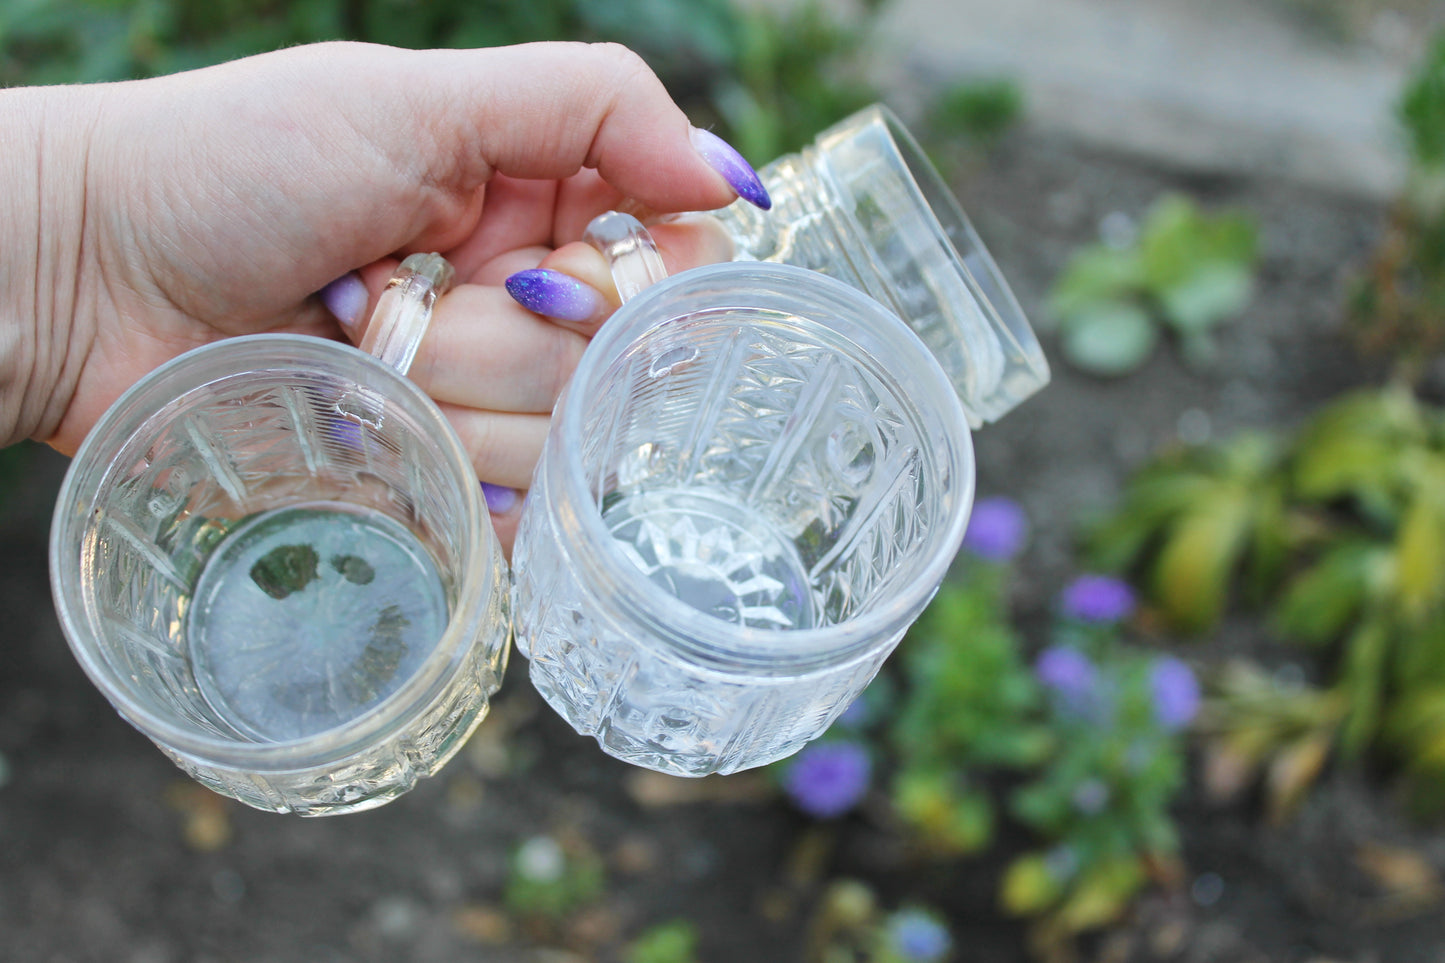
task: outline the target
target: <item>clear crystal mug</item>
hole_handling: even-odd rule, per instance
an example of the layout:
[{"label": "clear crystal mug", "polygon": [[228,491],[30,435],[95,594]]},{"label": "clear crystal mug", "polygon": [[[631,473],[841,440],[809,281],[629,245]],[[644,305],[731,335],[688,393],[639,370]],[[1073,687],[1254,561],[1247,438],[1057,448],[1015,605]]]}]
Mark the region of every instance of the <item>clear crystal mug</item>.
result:
[{"label": "clear crystal mug", "polygon": [[161,366],[130,389],[104,414],[78,451],[59,493],[51,534],[51,582],[61,625],[81,666],[116,709],[192,777],[216,791],[261,809],[315,815],[360,811],[393,799],[442,766],[483,718],[506,665],[510,623],[506,565],[466,451],[435,404],[404,375],[452,269],[434,254],[403,261],[376,310],[361,349],[309,336],[261,335],[233,338],[194,350]]},{"label": "clear crystal mug", "polygon": [[908,130],[888,108],[874,104],[823,131],[804,150],[775,159],[758,172],[774,203],[767,213],[741,200],[717,214],[736,245],[736,259],[795,264],[835,277],[869,294],[909,324],[953,380],[973,428],[994,421],[1048,383],[1050,370],[1037,340],[1007,282],[955,198]]},{"label": "clear crystal mug", "polygon": [[973,492],[973,455],[964,409],[950,381],[924,345],[898,317],[858,290],[821,274],[786,264],[732,262],[693,269],[666,280],[645,228],[627,214],[609,214],[592,223],[588,238],[609,256],[624,302],[591,342],[559,403],[520,521],[513,557],[514,637],[536,689],[572,726],[616,758],[679,776],[732,772],[784,758],[820,734],[868,683],[939,586],[961,543]]}]

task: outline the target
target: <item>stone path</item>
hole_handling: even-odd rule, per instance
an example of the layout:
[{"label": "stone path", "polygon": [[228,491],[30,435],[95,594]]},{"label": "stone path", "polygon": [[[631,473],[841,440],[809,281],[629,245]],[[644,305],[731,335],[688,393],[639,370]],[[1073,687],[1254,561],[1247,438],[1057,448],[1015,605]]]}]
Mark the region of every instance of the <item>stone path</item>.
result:
[{"label": "stone path", "polygon": [[901,99],[922,85],[974,77],[1010,77],[1024,88],[1029,123],[1200,171],[1273,173],[1354,195],[1386,198],[1399,188],[1403,158],[1393,111],[1404,81],[1424,49],[1429,25],[1445,25],[1445,3],[1440,0],[1354,0],[1370,7],[1368,20],[1352,39],[1331,38],[1296,7],[1259,0],[893,0],[885,8],[880,46],[884,82]]}]

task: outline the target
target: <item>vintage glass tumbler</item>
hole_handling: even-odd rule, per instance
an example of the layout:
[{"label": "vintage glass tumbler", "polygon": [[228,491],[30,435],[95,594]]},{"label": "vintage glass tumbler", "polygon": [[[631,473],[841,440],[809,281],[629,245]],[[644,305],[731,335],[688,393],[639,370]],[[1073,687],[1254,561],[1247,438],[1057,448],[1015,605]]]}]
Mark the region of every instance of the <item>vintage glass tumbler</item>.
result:
[{"label": "vintage glass tumbler", "polygon": [[483,717],[504,669],[510,624],[506,568],[467,453],[434,403],[404,375],[449,268],[439,257],[423,256],[404,262],[368,327],[367,352],[323,339],[296,335],[257,335],[220,341],[172,360],[131,388],[106,412],[79,450],[58,497],[51,544],[52,586],[65,634],[85,671],[122,715],[200,783],[260,809],[316,815],[365,810],[395,797],[444,764]]},{"label": "vintage glass tumbler", "polygon": [[961,403],[927,349],[897,317],[851,286],[790,265],[733,262],[690,270],[640,291],[600,328],[554,412],[552,428],[523,511],[513,557],[515,638],[538,692],[580,733],[594,736],[606,753],[641,766],[681,776],[731,772],[783,759],[820,734],[866,685],[935,592],[960,545],[973,494],[972,447]]},{"label": "vintage glass tumbler", "polygon": [[964,212],[906,127],[884,106],[874,104],[824,131],[799,153],[779,157],[758,172],[774,203],[767,213],[741,200],[718,214],[737,247],[737,258],[790,263],[833,276],[869,294],[907,322],[934,354],[955,385],[973,427],[995,420],[1048,383],[1050,368],[1014,294]]}]

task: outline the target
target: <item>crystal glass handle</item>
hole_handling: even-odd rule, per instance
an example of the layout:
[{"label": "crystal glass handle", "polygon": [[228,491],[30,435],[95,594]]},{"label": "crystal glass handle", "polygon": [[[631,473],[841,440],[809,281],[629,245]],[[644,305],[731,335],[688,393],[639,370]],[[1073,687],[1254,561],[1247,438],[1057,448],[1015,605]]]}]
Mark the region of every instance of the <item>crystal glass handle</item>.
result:
[{"label": "crystal glass handle", "polygon": [[388,283],[373,313],[359,347],[402,374],[406,374],[414,360],[417,349],[429,325],[436,299],[449,290],[455,275],[454,268],[439,253],[412,254],[402,262]]},{"label": "crystal glass handle", "polygon": [[667,272],[653,238],[644,225],[632,215],[618,211],[611,211],[598,216],[590,222],[584,234],[584,240],[599,250],[607,259],[620,299],[624,303],[649,286],[667,277]]}]

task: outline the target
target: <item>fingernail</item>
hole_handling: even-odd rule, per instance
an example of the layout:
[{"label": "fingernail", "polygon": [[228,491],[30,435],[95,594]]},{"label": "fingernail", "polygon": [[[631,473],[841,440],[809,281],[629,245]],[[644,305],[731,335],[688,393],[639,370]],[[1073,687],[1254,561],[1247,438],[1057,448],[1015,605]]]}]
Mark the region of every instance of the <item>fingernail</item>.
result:
[{"label": "fingernail", "polygon": [[737,150],[712,132],[698,128],[691,128],[690,135],[692,145],[709,165],[723,177],[739,196],[763,210],[770,210],[772,203],[769,194],[755,171]]},{"label": "fingernail", "polygon": [[328,310],[344,328],[349,330],[358,325],[369,301],[369,295],[364,283],[355,272],[350,272],[329,283],[320,292],[321,300]]},{"label": "fingernail", "polygon": [[578,322],[590,320],[605,310],[607,303],[601,293],[591,286],[562,272],[548,269],[532,269],[515,273],[506,279],[505,286],[512,298],[525,308],[550,318]]},{"label": "fingernail", "polygon": [[481,487],[489,512],[496,514],[506,514],[516,507],[520,499],[520,493],[513,488],[482,482]]}]

